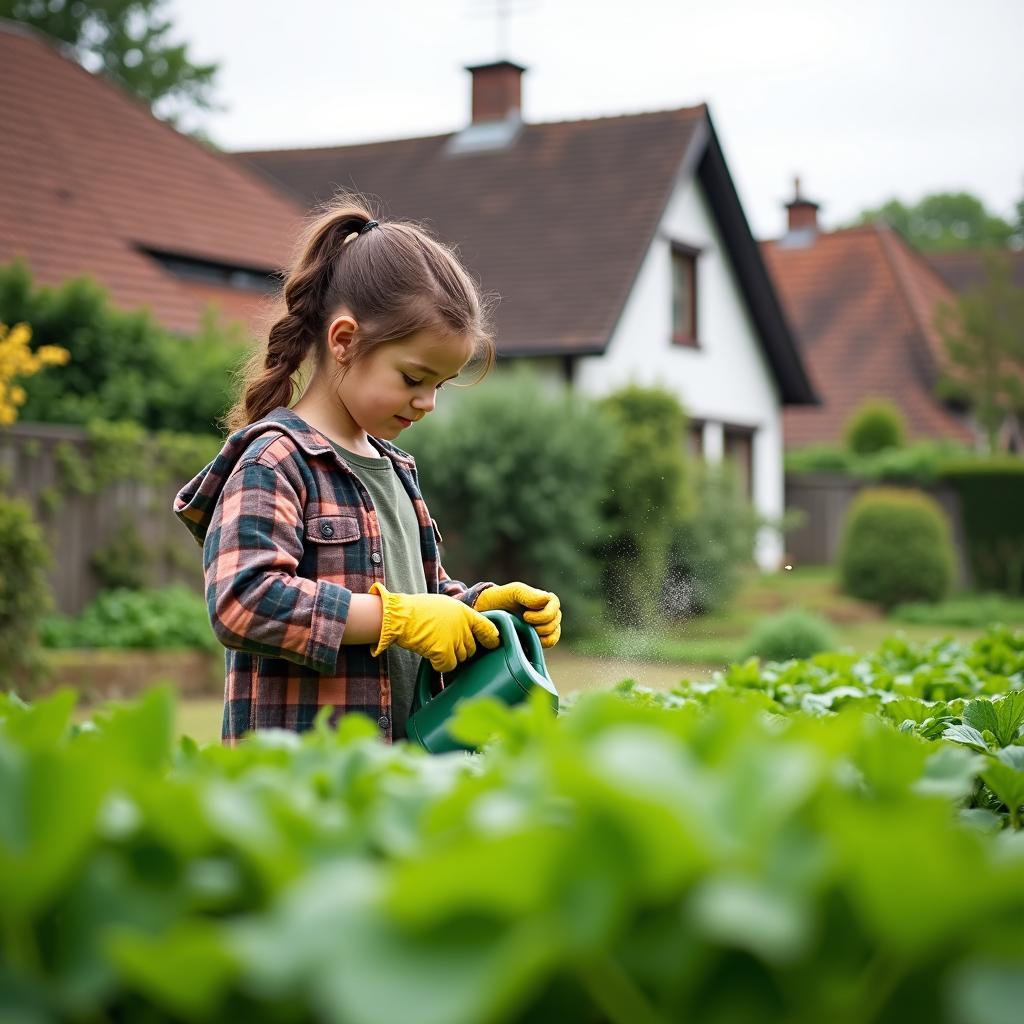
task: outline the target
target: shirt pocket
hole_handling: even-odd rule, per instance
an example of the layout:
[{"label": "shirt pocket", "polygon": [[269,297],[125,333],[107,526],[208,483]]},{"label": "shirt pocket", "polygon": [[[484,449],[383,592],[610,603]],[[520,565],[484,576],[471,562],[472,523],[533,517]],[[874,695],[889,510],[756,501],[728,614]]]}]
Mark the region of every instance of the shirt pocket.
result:
[{"label": "shirt pocket", "polygon": [[346,515],[312,515],[304,520],[305,537],[304,574],[313,579],[339,583],[351,587],[354,576],[365,570],[361,563],[366,560],[360,557],[362,535],[358,518]]}]

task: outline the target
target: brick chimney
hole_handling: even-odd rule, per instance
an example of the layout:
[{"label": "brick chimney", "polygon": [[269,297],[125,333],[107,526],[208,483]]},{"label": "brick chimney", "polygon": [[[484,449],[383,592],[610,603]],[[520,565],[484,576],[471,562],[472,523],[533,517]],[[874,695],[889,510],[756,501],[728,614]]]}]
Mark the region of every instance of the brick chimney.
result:
[{"label": "brick chimney", "polygon": [[526,68],[507,60],[467,67],[472,76],[472,124],[478,124],[521,120],[521,80]]},{"label": "brick chimney", "polygon": [[820,231],[817,218],[817,214],[820,205],[802,196],[800,178],[794,177],[794,199],[785,205],[788,213],[787,233],[779,243],[787,247],[803,247],[812,245]]}]

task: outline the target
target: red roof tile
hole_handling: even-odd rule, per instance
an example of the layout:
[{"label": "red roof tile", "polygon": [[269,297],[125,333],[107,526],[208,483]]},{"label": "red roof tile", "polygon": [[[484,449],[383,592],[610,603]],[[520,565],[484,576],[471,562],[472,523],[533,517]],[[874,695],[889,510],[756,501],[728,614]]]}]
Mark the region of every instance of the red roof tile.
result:
[{"label": "red roof tile", "polygon": [[942,358],[941,340],[933,324],[936,304],[953,299],[951,291],[918,253],[885,225],[869,225],[821,235],[805,247],[787,247],[779,242],[762,243],[762,253],[798,340],[809,372],[822,403],[819,407],[795,407],[784,410],[784,436],[788,447],[841,440],[846,419],[869,397],[887,397],[902,409],[912,438],[945,438],[968,442],[973,438],[968,425],[937,398],[934,391]]},{"label": "red roof tile", "polygon": [[142,250],[170,252],[215,263],[271,271],[286,263],[303,210],[227,156],[208,149],[153,117],[146,107],[100,77],[88,73],[37,34],[8,22],[0,22],[0,131],[5,143],[5,159],[0,162],[0,262],[23,255],[41,283],[56,283],[88,272],[109,289],[115,303],[124,308],[150,307],[156,318],[171,330],[190,332],[197,326],[205,300],[192,284],[176,278]]}]

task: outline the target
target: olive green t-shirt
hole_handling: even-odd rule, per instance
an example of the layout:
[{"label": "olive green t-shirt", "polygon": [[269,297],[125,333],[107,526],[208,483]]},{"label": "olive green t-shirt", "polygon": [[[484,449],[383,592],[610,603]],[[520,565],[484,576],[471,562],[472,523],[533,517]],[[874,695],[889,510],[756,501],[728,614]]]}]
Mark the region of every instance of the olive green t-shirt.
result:
[{"label": "olive green t-shirt", "polygon": [[[412,502],[390,459],[384,456],[372,457],[357,454],[335,445],[340,454],[366,488],[374,505],[382,535],[385,585],[390,592],[415,594],[427,592],[420,542],[420,528]],[[388,671],[391,684],[393,732],[396,739],[405,737],[405,727],[411,708],[415,681],[421,658],[413,652],[392,644],[386,651]]]}]

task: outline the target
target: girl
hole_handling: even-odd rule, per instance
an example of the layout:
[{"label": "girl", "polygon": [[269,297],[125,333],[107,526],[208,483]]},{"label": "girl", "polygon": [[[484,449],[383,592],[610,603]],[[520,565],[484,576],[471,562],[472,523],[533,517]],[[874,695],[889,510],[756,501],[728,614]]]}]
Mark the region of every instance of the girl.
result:
[{"label": "girl", "polygon": [[[309,729],[320,706],[333,705],[332,723],[349,710],[371,715],[389,741],[403,737],[420,657],[442,672],[498,641],[497,629],[480,612],[497,608],[525,615],[548,648],[559,640],[561,614],[557,596],[519,583],[466,585],[448,577],[438,560],[439,533],[420,493],[415,461],[391,441],[435,408],[437,391],[476,356],[490,369],[495,350],[476,287],[452,251],[410,222],[377,223],[357,197],[336,199],[309,227],[284,286],[285,310],[245,373],[241,398],[227,419],[231,432],[218,456],[176,495],[174,511],[203,547],[207,602],[213,630],[227,649],[223,742],[233,746],[247,731],[275,726],[298,731]],[[293,377],[308,356],[313,367],[309,384],[292,409]]]}]

